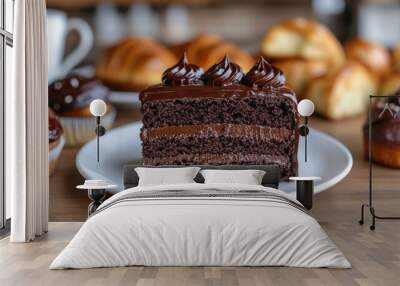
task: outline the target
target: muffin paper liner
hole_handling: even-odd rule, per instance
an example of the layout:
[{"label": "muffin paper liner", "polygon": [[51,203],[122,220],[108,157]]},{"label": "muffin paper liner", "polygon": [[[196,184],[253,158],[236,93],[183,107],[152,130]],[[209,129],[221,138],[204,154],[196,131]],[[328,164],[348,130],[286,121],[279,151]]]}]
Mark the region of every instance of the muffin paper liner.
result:
[{"label": "muffin paper liner", "polygon": [[[79,146],[84,144],[95,137],[96,119],[95,117],[59,117],[64,130],[64,135],[66,139],[66,146]],[[101,124],[107,129],[111,128],[113,124],[117,114],[116,109],[112,107],[112,109],[103,116],[101,118]]]},{"label": "muffin paper liner", "polygon": [[59,142],[57,146],[49,151],[49,175],[53,174],[55,170],[58,159],[65,144],[65,139],[63,135],[62,135],[59,140]]}]

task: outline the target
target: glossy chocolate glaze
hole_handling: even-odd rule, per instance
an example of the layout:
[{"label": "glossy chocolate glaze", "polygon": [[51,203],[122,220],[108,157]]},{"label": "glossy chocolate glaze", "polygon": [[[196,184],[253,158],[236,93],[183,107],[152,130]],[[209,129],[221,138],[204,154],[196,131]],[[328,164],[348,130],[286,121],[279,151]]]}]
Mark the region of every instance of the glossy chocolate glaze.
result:
[{"label": "glossy chocolate glaze", "polygon": [[201,77],[204,73],[201,68],[193,64],[189,64],[185,53],[177,64],[166,70],[164,72],[162,76],[162,83],[168,86],[173,86],[196,85],[202,85]]},{"label": "glossy chocolate glaze", "polygon": [[109,91],[98,79],[84,77],[76,74],[71,74],[61,80],[57,80],[49,86],[49,106],[57,113],[62,114],[62,113],[89,107],[91,102],[95,99],[101,99],[108,102],[109,95]]},{"label": "glossy chocolate glaze", "polygon": [[240,66],[236,64],[231,62],[227,55],[220,62],[214,65],[206,71],[202,78],[205,84],[212,86],[217,86],[222,87],[220,86],[238,85],[241,81],[244,76],[244,74]]},{"label": "glossy chocolate glaze", "polygon": [[261,90],[257,90],[241,84],[220,87],[208,86],[204,85],[200,86],[167,86],[160,84],[148,88],[142,91],[139,97],[142,103],[143,104],[150,101],[156,101],[180,99],[188,98],[192,99],[210,98],[244,97],[259,95],[257,96],[284,96],[291,100],[297,105],[297,98],[291,90],[285,87],[277,89],[273,87],[266,87]]},{"label": "glossy chocolate glaze", "polygon": [[196,82],[195,85],[185,83],[181,85],[176,84],[179,81],[174,81],[174,84],[168,84],[164,83],[152,86],[143,90],[140,94],[140,99],[143,104],[149,101],[155,101],[170,100],[188,98],[204,98],[208,97],[215,98],[238,97],[244,97],[256,95],[261,96],[284,96],[290,99],[297,104],[297,99],[294,93],[284,85],[285,79],[283,73],[278,69],[274,67],[262,58],[257,63],[240,81],[238,80],[241,76],[237,65],[225,58],[222,62],[212,67],[203,76],[204,83]]},{"label": "glossy chocolate glaze", "polygon": [[[373,105],[371,110],[372,126],[372,138],[373,142],[387,143],[392,144],[400,144],[400,98],[388,98],[388,101],[380,100],[376,101]],[[368,139],[368,121],[363,125],[364,136]],[[400,91],[399,91],[393,95],[400,95]]]},{"label": "glossy chocolate glaze", "polygon": [[49,114],[48,118],[49,122],[49,127],[48,125],[49,130],[48,135],[49,143],[53,142],[59,139],[63,133],[63,130],[60,122],[53,111],[50,108],[49,110]]}]

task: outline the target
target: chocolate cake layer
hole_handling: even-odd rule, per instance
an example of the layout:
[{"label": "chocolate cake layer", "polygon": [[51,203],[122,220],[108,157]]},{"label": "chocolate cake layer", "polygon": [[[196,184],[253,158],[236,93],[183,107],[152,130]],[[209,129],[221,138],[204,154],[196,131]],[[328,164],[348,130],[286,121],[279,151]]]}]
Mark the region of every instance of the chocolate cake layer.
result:
[{"label": "chocolate cake layer", "polygon": [[278,128],[282,127],[293,130],[297,127],[298,117],[294,102],[284,97],[276,96],[272,94],[255,94],[251,96],[239,97],[234,95],[224,98],[201,98],[201,99],[189,97],[185,99],[181,99],[157,101],[146,102],[142,104],[143,124],[145,128],[149,128],[186,125],[213,124],[218,123],[256,125]]},{"label": "chocolate cake layer", "polygon": [[253,140],[253,138],[220,136],[216,137],[201,138],[194,136],[187,136],[184,138],[160,138],[155,140],[143,141],[143,155],[147,158],[155,158],[161,156],[174,157],[183,154],[218,154],[222,153],[237,154],[237,153],[273,155],[286,156],[294,153],[294,146],[284,141],[275,140],[263,141]]},{"label": "chocolate cake layer", "polygon": [[143,158],[143,164],[147,165],[155,166],[160,165],[255,165],[274,164],[278,165],[281,171],[281,175],[282,179],[287,179],[292,175],[297,173],[297,163],[293,163],[289,157],[285,156],[279,156],[273,155],[240,153],[232,154],[226,154],[222,153],[218,154],[181,154],[177,156],[171,157],[164,156],[155,158]]}]

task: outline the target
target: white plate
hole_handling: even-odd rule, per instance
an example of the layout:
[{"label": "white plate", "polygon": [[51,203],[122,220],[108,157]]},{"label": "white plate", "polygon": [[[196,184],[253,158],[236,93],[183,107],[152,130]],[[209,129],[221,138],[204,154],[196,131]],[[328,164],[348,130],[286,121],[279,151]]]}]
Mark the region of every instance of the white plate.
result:
[{"label": "white plate", "polygon": [[[142,159],[141,150],[140,131],[141,123],[133,123],[109,131],[107,134],[100,139],[100,164],[96,160],[96,139],[92,140],[82,147],[76,158],[76,165],[80,173],[87,179],[102,179],[107,180],[119,186],[117,190],[110,190],[110,192],[117,192],[123,189],[122,169],[124,164],[140,164]],[[298,155],[299,161],[299,176],[312,176],[321,177],[321,180],[315,182],[315,192],[317,193],[325,190],[341,181],[347,175],[351,169],[353,162],[351,154],[345,146],[334,138],[319,131],[311,128],[308,138],[308,163],[304,162],[304,143],[303,138],[300,138],[299,151]],[[295,194],[295,182],[280,182],[280,188],[286,192]]]},{"label": "white plate", "polygon": [[[110,102],[114,104],[114,105],[132,108],[136,108],[140,106],[139,96],[139,92],[132,92],[116,91],[110,90]],[[88,66],[83,66],[76,69],[73,71],[83,76],[90,77],[94,76],[94,67],[90,65],[86,65]]]},{"label": "white plate", "polygon": [[114,91],[110,91],[110,102],[117,106],[127,107],[131,108],[135,108],[140,107],[139,93],[137,92],[132,92]]}]

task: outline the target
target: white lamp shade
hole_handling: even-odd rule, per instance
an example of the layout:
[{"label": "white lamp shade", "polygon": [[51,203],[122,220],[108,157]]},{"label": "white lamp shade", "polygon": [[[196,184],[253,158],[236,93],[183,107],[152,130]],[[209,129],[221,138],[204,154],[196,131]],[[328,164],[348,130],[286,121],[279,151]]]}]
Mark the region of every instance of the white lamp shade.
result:
[{"label": "white lamp shade", "polygon": [[298,107],[297,108],[300,115],[304,117],[308,117],[312,115],[314,112],[314,104],[311,100],[305,99],[303,100],[302,100],[298,103]]},{"label": "white lamp shade", "polygon": [[96,99],[92,101],[90,105],[90,112],[91,112],[93,116],[103,116],[107,111],[107,105],[103,100],[99,99]]}]

